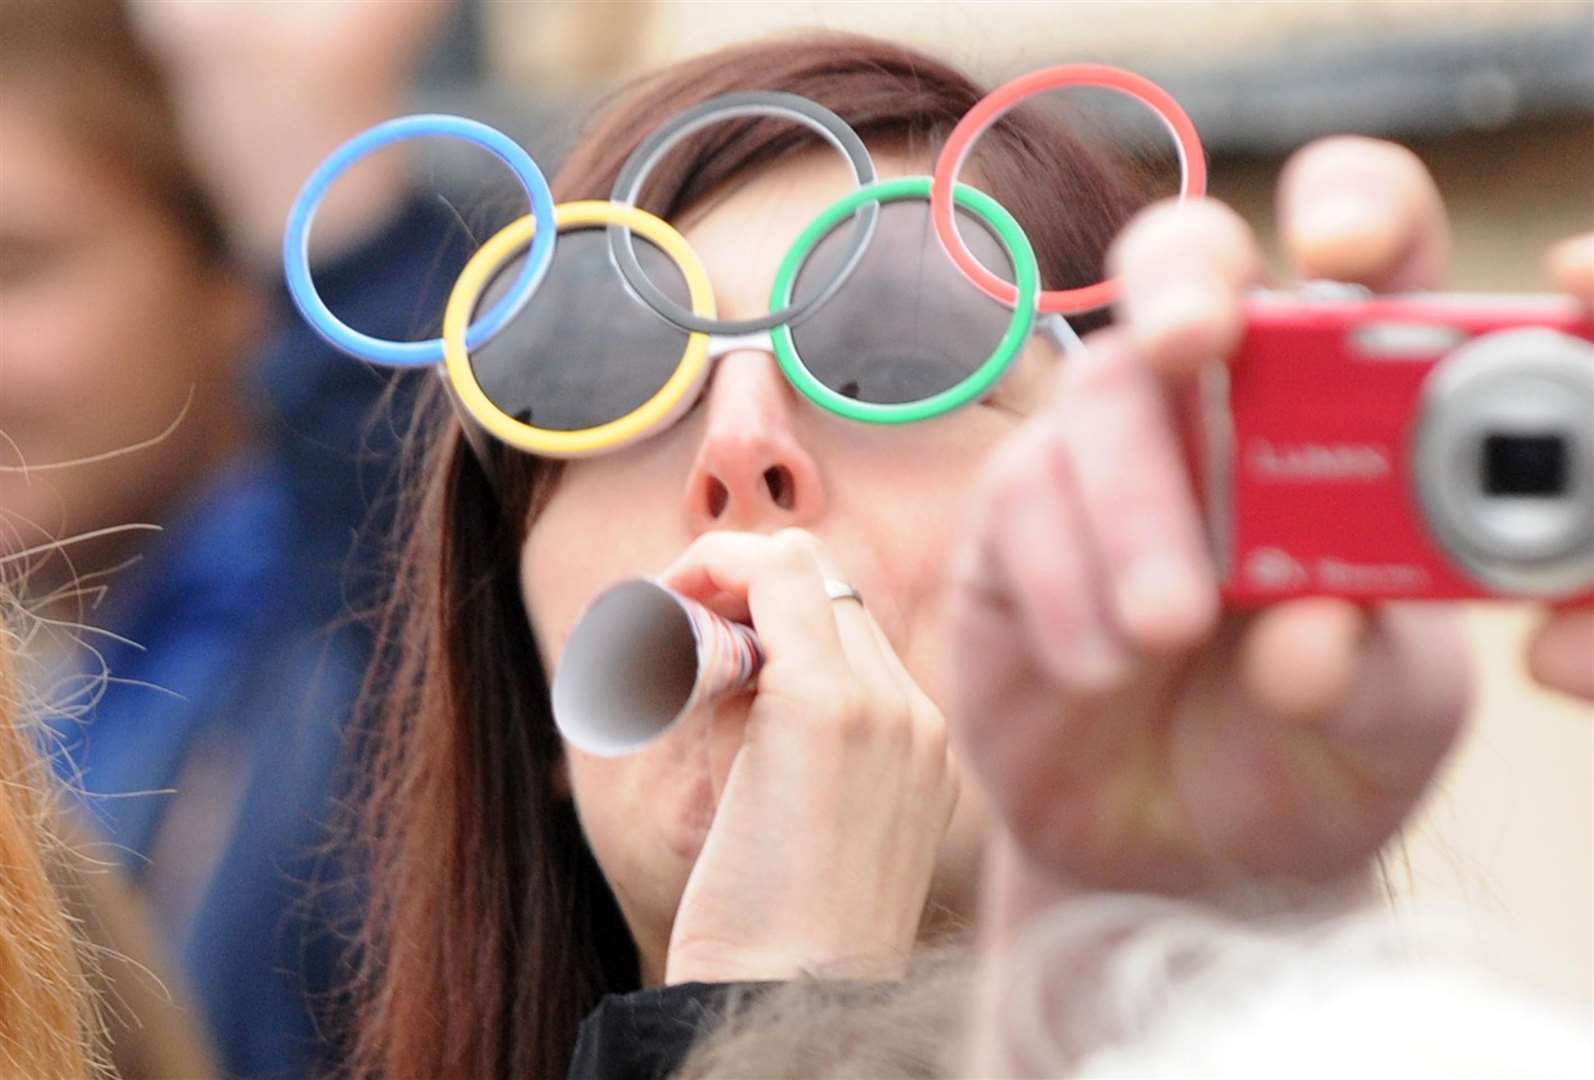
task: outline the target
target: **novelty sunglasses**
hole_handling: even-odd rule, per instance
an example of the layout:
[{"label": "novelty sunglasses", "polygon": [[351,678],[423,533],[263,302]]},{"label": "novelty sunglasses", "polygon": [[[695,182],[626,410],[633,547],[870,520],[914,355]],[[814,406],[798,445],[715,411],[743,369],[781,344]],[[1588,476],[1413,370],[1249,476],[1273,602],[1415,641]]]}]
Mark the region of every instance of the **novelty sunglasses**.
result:
[{"label": "novelty sunglasses", "polygon": [[[676,115],[641,143],[622,169],[609,199],[556,204],[531,156],[501,132],[461,117],[415,116],[380,124],[342,146],[311,176],[291,213],[283,247],[289,288],[302,314],[327,341],[356,357],[391,366],[438,365],[464,420],[512,447],[543,457],[580,457],[614,450],[667,428],[697,401],[715,359],[745,348],[771,352],[794,388],[819,407],[849,420],[887,425],[928,420],[987,397],[1038,330],[1065,349],[1081,347],[1065,316],[1110,303],[1117,289],[1111,280],[1082,289],[1042,291],[1033,247],[1015,219],[994,198],[955,179],[977,137],[1004,112],[1032,93],[1072,85],[1118,89],[1152,108],[1175,139],[1181,168],[1180,198],[1204,192],[1204,162],[1195,128],[1169,95],[1137,75],[1100,65],[1068,65],[1026,75],[987,96],[959,122],[938,158],[934,175],[880,181],[862,139],[833,112],[794,94],[751,92],[719,96]],[[508,165],[526,189],[533,212],[501,230],[474,255],[456,281],[445,309],[441,338],[397,343],[362,334],[337,320],[315,292],[308,265],[308,234],[316,208],[337,176],[365,155],[400,139],[439,135],[464,139],[488,149]],[[672,225],[634,205],[652,169],[679,141],[711,124],[745,116],[773,116],[808,126],[845,158],[859,187],[822,211],[800,234],[779,264],[766,315],[737,320],[718,319],[709,275],[686,239]]]}]

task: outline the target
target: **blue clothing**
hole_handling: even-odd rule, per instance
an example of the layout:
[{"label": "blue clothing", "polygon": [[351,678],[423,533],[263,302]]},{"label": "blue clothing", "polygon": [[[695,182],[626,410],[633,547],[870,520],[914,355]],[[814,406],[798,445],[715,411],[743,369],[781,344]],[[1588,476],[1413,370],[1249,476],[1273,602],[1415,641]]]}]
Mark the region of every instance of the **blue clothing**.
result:
[{"label": "blue clothing", "polygon": [[[158,569],[125,582],[139,595],[118,598],[109,613],[110,629],[127,641],[90,638],[99,654],[85,673],[92,679],[101,665],[113,679],[85,722],[56,721],[55,764],[88,795],[89,811],[103,836],[119,847],[133,878],[143,877],[159,823],[169,804],[187,749],[208,725],[225,724],[240,747],[251,739],[256,718],[228,707],[243,688],[234,678],[238,654],[262,634],[271,617],[273,586],[290,575],[291,505],[284,492],[284,473],[269,462],[238,460],[217,476],[166,529],[156,551],[145,558]],[[112,580],[113,597],[122,581]]]},{"label": "blue clothing", "polygon": [[[134,877],[145,876],[173,795],[131,793],[170,790],[197,747],[224,747],[242,777],[234,825],[191,919],[175,929],[173,941],[229,1077],[310,1076],[338,1066],[346,1021],[331,1005],[350,923],[358,917],[358,887],[335,889],[341,871],[324,859],[330,807],[338,800],[346,725],[370,652],[369,633],[352,615],[370,609],[386,561],[378,562],[388,523],[375,497],[386,484],[419,373],[403,376],[392,414],[373,423],[372,411],[387,390],[389,375],[335,352],[301,323],[283,291],[279,330],[255,366],[245,400],[259,404],[268,443],[262,455],[232,463],[189,502],[142,564],[112,583],[123,595],[101,625],[142,645],[102,647],[113,680],[85,722],[62,725],[57,760],[62,773],[81,776],[91,817],[117,845]],[[374,241],[315,276],[329,306],[357,328],[385,336],[410,337],[438,322],[446,294],[473,247],[450,213],[417,198]]]}]

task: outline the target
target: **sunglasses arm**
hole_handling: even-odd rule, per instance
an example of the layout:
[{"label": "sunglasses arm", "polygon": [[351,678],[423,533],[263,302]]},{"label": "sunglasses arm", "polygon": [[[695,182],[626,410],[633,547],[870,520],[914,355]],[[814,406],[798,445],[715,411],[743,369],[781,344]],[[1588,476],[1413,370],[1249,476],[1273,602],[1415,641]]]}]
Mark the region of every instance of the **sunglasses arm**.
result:
[{"label": "sunglasses arm", "polygon": [[1079,357],[1086,354],[1087,348],[1072,326],[1062,314],[1053,313],[1042,316],[1037,322],[1036,331],[1068,357]]}]

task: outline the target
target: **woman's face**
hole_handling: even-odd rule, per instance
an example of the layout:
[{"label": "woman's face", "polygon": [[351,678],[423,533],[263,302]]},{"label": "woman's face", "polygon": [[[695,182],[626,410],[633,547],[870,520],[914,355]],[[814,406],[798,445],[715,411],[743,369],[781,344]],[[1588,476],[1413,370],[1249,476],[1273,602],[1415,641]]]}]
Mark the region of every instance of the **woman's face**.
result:
[{"label": "woman's face", "polygon": [[[624,451],[568,464],[545,508],[533,523],[520,558],[523,593],[548,671],[554,671],[571,628],[592,598],[615,581],[660,572],[698,535],[714,529],[769,533],[795,525],[816,535],[859,591],[908,670],[934,702],[946,702],[938,591],[966,492],[986,451],[1016,427],[1043,394],[1052,352],[1034,343],[991,399],[927,422],[891,426],[858,424],[824,412],[794,391],[770,354],[750,349],[723,356],[696,407],[671,428]],[[662,957],[647,957],[651,943],[666,942],[677,905],[713,817],[741,728],[723,712],[746,713],[746,698],[725,705],[711,723],[705,714],[686,718],[639,753],[602,759],[566,745],[569,782],[591,847],[653,969],[662,970]],[[780,260],[805,225],[856,184],[838,157],[817,150],[782,163],[695,209],[676,223],[707,266],[722,318],[763,314]],[[967,783],[941,855],[931,900],[969,916],[984,816]],[[882,176],[924,173],[926,163],[875,154]],[[766,474],[783,466],[782,480],[771,486]]]},{"label": "woman's face", "polygon": [[[258,308],[254,294],[204,256],[195,241],[136,178],[94,154],[75,133],[65,131],[32,89],[0,94],[0,146],[5,146],[4,182],[0,184],[0,520],[0,551],[107,526],[159,519],[165,503],[215,461],[222,432],[236,420],[234,359],[256,324]],[[82,462],[71,467],[22,471],[63,462]]]}]

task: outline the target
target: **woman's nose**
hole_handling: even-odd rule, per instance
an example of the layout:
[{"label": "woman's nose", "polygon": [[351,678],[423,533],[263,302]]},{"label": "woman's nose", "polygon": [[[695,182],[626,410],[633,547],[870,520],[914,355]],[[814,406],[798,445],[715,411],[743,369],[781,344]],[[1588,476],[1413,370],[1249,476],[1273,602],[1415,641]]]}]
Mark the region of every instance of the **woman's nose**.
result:
[{"label": "woman's nose", "polygon": [[686,486],[687,511],[694,533],[723,528],[753,530],[811,523],[821,515],[826,501],[817,464],[792,429],[798,403],[794,391],[769,352],[746,348],[719,357],[703,403],[705,418],[702,440]]}]

